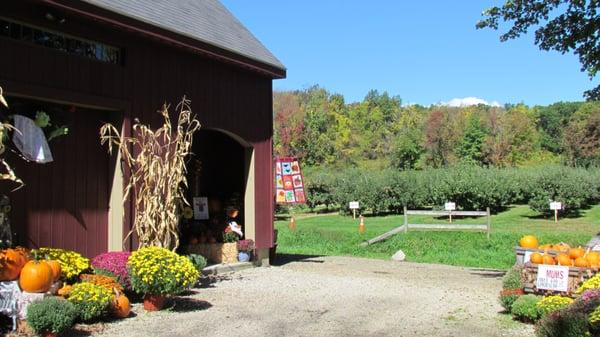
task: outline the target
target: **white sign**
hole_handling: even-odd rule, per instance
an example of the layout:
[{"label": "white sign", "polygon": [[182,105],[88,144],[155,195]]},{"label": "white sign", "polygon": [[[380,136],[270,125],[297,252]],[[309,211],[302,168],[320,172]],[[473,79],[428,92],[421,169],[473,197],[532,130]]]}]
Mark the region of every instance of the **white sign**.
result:
[{"label": "white sign", "polygon": [[533,252],[531,251],[525,251],[523,262],[524,263],[526,263],[530,261],[530,258]]},{"label": "white sign", "polygon": [[550,202],[550,209],[553,210],[561,210],[562,208],[562,203],[560,202]]},{"label": "white sign", "polygon": [[453,202],[446,202],[445,205],[445,210],[447,211],[451,211],[456,210],[456,204]]},{"label": "white sign", "polygon": [[208,197],[194,197],[193,200],[193,207],[194,219],[197,220],[205,220],[209,219],[208,201]]},{"label": "white sign", "polygon": [[538,289],[558,291],[566,292],[568,290],[569,268],[565,266],[543,265],[538,265],[538,269],[536,285]]},{"label": "white sign", "polygon": [[361,208],[359,206],[359,202],[357,201],[351,201],[353,202],[349,202],[349,208],[352,209],[357,209]]}]

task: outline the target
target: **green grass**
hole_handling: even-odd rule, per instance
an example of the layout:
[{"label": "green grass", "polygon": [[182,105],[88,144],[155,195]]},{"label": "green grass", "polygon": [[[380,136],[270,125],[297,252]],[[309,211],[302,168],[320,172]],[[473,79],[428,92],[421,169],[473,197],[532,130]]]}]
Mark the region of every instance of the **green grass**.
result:
[{"label": "green grass", "polygon": [[[386,240],[364,248],[358,245],[365,240],[372,238],[403,224],[403,215],[395,215],[365,218],[367,232],[361,236],[358,232],[358,220],[353,220],[351,216],[330,215],[297,219],[297,231],[292,232],[287,228],[288,221],[276,221],[276,227],[279,231],[277,252],[294,254],[355,256],[388,259],[399,249],[405,252],[408,261],[434,263],[473,267],[507,269],[515,263],[513,248],[523,234],[533,234],[543,243],[567,242],[572,245],[583,245],[600,230],[600,206],[596,206],[581,213],[579,217],[561,219],[557,225],[552,219],[540,218],[537,213],[526,206],[516,206],[492,217],[492,233],[489,241],[484,233],[470,232],[453,232],[415,231],[397,234]],[[436,219],[424,216],[409,217],[410,223],[445,223],[447,219]],[[484,223],[485,218],[470,218],[454,221],[454,223]]]}]

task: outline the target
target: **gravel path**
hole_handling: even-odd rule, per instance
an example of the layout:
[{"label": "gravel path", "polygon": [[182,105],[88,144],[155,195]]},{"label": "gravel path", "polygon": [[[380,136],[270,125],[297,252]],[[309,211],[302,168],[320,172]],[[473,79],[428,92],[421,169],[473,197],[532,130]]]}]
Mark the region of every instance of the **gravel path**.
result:
[{"label": "gravel path", "polygon": [[257,268],[242,271],[202,288],[193,290],[194,294],[174,300],[171,309],[155,313],[145,313],[139,304],[135,306],[136,317],[108,324],[103,332],[92,336],[245,336],[472,336],[534,336],[530,326],[514,323],[505,315],[498,314],[501,309],[496,298],[501,286],[500,273],[494,271],[425,264],[421,264],[343,257],[316,257],[287,263],[279,267]]}]

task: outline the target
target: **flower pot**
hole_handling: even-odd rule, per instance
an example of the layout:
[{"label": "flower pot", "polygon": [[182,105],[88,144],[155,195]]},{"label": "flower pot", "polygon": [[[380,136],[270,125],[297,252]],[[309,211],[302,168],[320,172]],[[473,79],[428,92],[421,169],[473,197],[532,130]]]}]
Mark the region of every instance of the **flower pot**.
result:
[{"label": "flower pot", "polygon": [[158,311],[162,309],[164,305],[166,300],[166,296],[164,295],[154,295],[148,294],[144,296],[143,306],[146,311]]},{"label": "flower pot", "polygon": [[45,337],[57,337],[58,334],[53,332],[44,332],[40,334],[42,335],[40,336]]},{"label": "flower pot", "polygon": [[250,255],[249,253],[244,251],[240,251],[238,255],[238,260],[241,262],[246,262],[250,261]]}]

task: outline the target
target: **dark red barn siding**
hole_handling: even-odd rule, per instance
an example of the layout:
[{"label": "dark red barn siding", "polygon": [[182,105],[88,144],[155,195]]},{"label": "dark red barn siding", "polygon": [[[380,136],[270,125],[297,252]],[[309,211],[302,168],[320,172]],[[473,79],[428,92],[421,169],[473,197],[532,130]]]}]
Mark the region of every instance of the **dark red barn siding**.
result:
[{"label": "dark red barn siding", "polygon": [[[29,1],[11,1],[3,4],[1,16],[14,19],[123,48],[125,57],[122,65],[108,64],[21,42],[0,38],[0,82],[9,96],[31,96],[54,101],[118,111],[124,115],[123,123],[129,128],[132,117],[156,125],[161,121],[157,111],[164,102],[171,102],[173,111],[183,95],[192,101],[192,108],[204,127],[229,131],[252,145],[255,151],[255,178],[257,247],[266,248],[272,245],[273,215],[272,173],[272,78],[264,74],[202,56],[145,38],[138,34],[84,19],[69,12],[62,13],[68,18],[64,25],[55,24],[43,19],[44,8]],[[55,155],[83,156],[60,164],[47,172],[40,172],[36,179],[62,179],[61,174],[77,174],[79,180],[54,186],[40,186],[41,190],[52,194],[54,208],[66,207],[62,215],[53,215],[52,224],[60,225],[73,207],[79,207],[79,202],[103,204],[105,196],[98,195],[98,200],[88,200],[88,190],[81,188],[91,173],[91,159],[83,157],[84,146],[75,140],[81,131],[90,139],[86,146],[100,148],[96,126],[87,126],[66,137],[80,147],[73,153],[62,153],[58,148]],[[106,245],[106,234],[92,230],[65,234],[64,238],[53,238],[59,230],[42,226],[42,221],[36,218],[25,219],[24,214],[14,214],[14,226],[27,228],[30,244],[37,245],[47,242],[61,242],[63,246],[87,253],[98,252],[102,247],[93,244],[94,238]],[[99,119],[98,115],[78,113],[79,123],[88,124]],[[130,228],[130,211],[126,208],[126,229]],[[89,183],[98,186],[109,185],[100,180]],[[104,217],[98,214],[92,215],[84,211],[83,217],[87,219],[93,216]],[[86,241],[91,248],[82,248],[78,244]],[[97,213],[107,212],[99,207]]]}]

